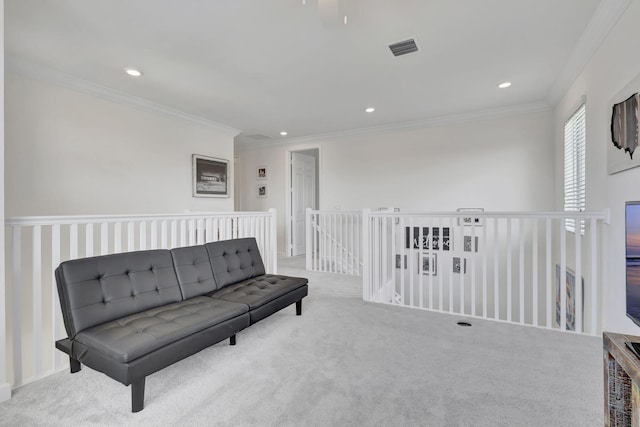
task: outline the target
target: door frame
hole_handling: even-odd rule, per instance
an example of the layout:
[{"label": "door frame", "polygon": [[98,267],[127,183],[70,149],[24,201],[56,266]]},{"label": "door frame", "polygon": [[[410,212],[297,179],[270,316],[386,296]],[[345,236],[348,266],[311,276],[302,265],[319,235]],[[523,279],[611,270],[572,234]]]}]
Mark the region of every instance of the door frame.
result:
[{"label": "door frame", "polygon": [[241,192],[243,179],[242,178],[242,170],[240,157],[238,155],[234,155],[233,170],[233,177],[234,175],[233,184],[234,210],[235,211],[241,211],[243,205]]},{"label": "door frame", "polygon": [[318,150],[318,164],[316,170],[316,188],[318,204],[315,209],[319,209],[322,205],[322,195],[321,191],[322,181],[321,176],[322,164],[321,145],[317,144],[306,144],[288,147],[285,152],[285,163],[286,167],[285,178],[285,249],[285,257],[291,257],[293,252],[292,235],[292,228],[291,224],[292,216],[291,190],[292,183],[291,179],[292,157],[292,153],[301,151]]}]

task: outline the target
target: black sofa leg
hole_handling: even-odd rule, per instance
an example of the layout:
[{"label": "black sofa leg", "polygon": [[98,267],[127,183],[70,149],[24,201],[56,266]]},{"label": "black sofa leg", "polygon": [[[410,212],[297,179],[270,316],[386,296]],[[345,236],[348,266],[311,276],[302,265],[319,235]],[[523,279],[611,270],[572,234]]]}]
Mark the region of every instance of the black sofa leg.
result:
[{"label": "black sofa leg", "polygon": [[144,377],[138,381],[131,383],[132,408],[132,412],[137,412],[141,411],[144,407],[145,378]]},{"label": "black sofa leg", "polygon": [[300,300],[296,302],[296,315],[300,316],[302,313],[302,300]]},{"label": "black sofa leg", "polygon": [[235,334],[230,337],[230,345],[232,346],[236,345],[236,336]]},{"label": "black sofa leg", "polygon": [[71,357],[70,358],[70,372],[72,373],[76,373],[80,371],[81,369],[81,363],[77,360]]}]

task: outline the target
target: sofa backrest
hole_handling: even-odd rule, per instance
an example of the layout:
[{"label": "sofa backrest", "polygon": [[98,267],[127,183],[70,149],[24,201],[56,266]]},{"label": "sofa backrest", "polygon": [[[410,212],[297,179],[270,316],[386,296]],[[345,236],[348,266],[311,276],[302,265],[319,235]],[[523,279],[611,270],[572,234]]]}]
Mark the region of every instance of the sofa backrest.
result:
[{"label": "sofa backrest", "polygon": [[243,238],[237,239],[213,242],[205,245],[208,252],[215,281],[219,288],[253,277],[265,274],[265,268],[255,238]]},{"label": "sofa backrest", "polygon": [[56,280],[66,329],[70,339],[84,329],[142,311],[182,300],[182,296],[174,268],[171,255],[168,250],[146,250],[80,259],[63,262],[56,270]]},{"label": "sofa backrest", "polygon": [[206,249],[203,245],[187,247],[177,248],[170,250],[172,256],[179,285],[184,299],[188,299],[197,296],[209,293],[217,289],[216,283],[214,279],[209,257]]}]

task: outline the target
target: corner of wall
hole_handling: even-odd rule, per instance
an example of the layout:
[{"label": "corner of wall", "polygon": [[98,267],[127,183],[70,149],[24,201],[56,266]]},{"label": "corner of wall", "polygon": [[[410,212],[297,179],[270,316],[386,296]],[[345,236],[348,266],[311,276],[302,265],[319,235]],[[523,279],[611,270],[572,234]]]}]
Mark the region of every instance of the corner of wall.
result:
[{"label": "corner of wall", "polygon": [[11,389],[10,384],[6,383],[0,385],[0,403],[9,400],[11,397]]},{"label": "corner of wall", "polygon": [[[6,352],[7,348],[6,335],[6,317],[5,284],[5,256],[4,252],[5,244],[4,226],[0,230],[0,403],[11,398],[11,389],[10,384],[6,382],[7,374]],[[5,212],[4,193],[4,102],[0,106],[0,128],[2,131],[0,134],[0,221],[4,225],[4,210]],[[4,0],[0,0],[0,36],[0,77],[0,98],[4,101]]]}]

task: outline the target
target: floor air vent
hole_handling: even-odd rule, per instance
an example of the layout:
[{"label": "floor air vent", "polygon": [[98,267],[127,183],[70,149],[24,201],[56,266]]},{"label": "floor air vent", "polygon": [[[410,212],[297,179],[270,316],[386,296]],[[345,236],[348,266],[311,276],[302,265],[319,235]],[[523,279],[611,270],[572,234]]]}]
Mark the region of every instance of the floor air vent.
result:
[{"label": "floor air vent", "polygon": [[399,56],[407,54],[418,51],[418,48],[416,44],[414,39],[410,39],[388,45],[394,56]]}]

